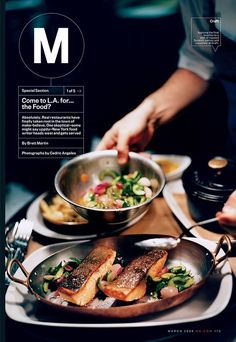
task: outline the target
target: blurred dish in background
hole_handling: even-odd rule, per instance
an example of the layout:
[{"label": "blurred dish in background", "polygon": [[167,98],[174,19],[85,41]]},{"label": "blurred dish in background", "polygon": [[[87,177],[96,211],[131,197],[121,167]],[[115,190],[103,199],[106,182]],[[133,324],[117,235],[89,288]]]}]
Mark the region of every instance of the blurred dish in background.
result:
[{"label": "blurred dish in background", "polygon": [[[186,195],[189,212],[195,221],[201,221],[215,216],[217,212],[222,210],[224,204],[236,188],[236,161],[217,156],[211,159],[202,157],[194,160],[191,166],[184,174],[182,178],[183,185]],[[216,230],[220,228],[218,223],[215,223],[214,226]]]},{"label": "blurred dish in background", "polygon": [[49,193],[46,192],[37,197],[30,205],[28,209],[26,214],[26,218],[34,222],[34,231],[38,234],[47,238],[57,239],[64,240],[80,240],[91,239],[99,237],[103,237],[110,234],[114,234],[134,224],[142,218],[145,214],[145,212],[139,217],[130,221],[128,224],[121,224],[114,227],[110,229],[106,229],[103,224],[96,223],[92,225],[89,221],[84,221],[83,224],[81,223],[73,225],[69,224],[55,224],[43,218],[40,207],[41,202]]},{"label": "blurred dish in background", "polygon": [[63,199],[57,194],[53,193],[47,193],[47,194],[40,202],[40,211],[44,219],[54,224],[61,225],[74,225],[83,224],[87,223],[87,220],[86,220],[77,213],[75,211],[68,202],[67,202]]},{"label": "blurred dish in background", "polygon": [[175,155],[156,154],[152,154],[151,156],[152,160],[159,164],[163,171],[165,175],[167,181],[174,180],[180,178],[185,170],[186,170],[191,163],[191,159],[189,156]]},{"label": "blurred dish in background", "polygon": [[[169,182],[166,185],[163,191],[163,196],[167,204],[172,212],[185,228],[187,229],[197,222],[192,218],[188,208],[187,201],[187,196],[183,187],[182,179],[180,179]],[[205,227],[199,226],[191,229],[191,233],[194,237],[214,241],[218,241],[222,235],[226,234],[225,233],[224,229],[220,226],[217,231],[213,225],[209,224]],[[229,236],[234,247],[236,245],[236,241],[233,236]]]},{"label": "blurred dish in background", "polygon": [[40,208],[42,200],[43,200],[49,196],[50,192],[45,192],[36,198],[30,205],[28,209],[26,214],[26,218],[31,220],[35,223],[34,227],[34,231],[38,234],[45,237],[54,239],[67,240],[82,239],[93,238],[98,237],[96,233],[90,231],[88,223],[72,225],[66,224],[61,224],[63,223],[57,224],[53,223],[43,217],[42,213]]}]

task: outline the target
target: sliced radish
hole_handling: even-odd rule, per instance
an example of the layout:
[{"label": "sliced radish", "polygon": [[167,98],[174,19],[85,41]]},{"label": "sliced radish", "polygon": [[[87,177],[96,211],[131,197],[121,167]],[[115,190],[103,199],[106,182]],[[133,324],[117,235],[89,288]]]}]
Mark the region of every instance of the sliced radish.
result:
[{"label": "sliced radish", "polygon": [[169,298],[178,294],[178,289],[176,287],[172,286],[167,286],[163,288],[162,288],[160,292],[161,297],[162,299]]},{"label": "sliced radish", "polygon": [[120,264],[113,264],[111,270],[107,276],[107,280],[108,282],[112,282],[115,278],[117,278],[118,275],[122,272],[123,268]]},{"label": "sliced radish", "polygon": [[64,270],[70,272],[73,270],[73,266],[72,268],[71,266],[67,264],[67,265],[64,266]]},{"label": "sliced radish", "polygon": [[152,191],[149,187],[145,186],[144,185],[144,189],[146,198],[151,198],[152,196]]},{"label": "sliced radish", "polygon": [[112,184],[108,182],[103,182],[99,184],[94,188],[94,194],[101,195],[105,193],[107,188],[108,187]]},{"label": "sliced radish", "polygon": [[138,184],[142,186],[147,186],[148,188],[151,184],[150,180],[146,177],[143,177],[138,180]]},{"label": "sliced radish", "polygon": [[119,189],[123,189],[124,186],[123,185],[121,182],[118,182],[116,185],[117,188]]},{"label": "sliced radish", "polygon": [[168,267],[164,267],[160,272],[158,272],[157,276],[160,276],[164,274],[169,272],[169,271]]}]

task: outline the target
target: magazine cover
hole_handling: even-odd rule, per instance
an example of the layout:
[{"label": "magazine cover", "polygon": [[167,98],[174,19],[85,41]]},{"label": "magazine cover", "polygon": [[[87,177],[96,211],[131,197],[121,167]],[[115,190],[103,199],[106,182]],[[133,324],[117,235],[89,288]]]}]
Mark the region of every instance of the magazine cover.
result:
[{"label": "magazine cover", "polygon": [[101,0],[94,1],[30,0],[6,0],[2,4],[2,75],[3,121],[2,132],[4,161],[3,174],[5,205],[4,235],[5,249],[5,324],[4,341],[10,342],[20,339],[39,341],[61,342],[72,338],[78,341],[99,339],[149,341],[186,341],[194,338],[210,341],[236,341],[235,319],[236,315],[236,85],[236,2],[232,0]]}]

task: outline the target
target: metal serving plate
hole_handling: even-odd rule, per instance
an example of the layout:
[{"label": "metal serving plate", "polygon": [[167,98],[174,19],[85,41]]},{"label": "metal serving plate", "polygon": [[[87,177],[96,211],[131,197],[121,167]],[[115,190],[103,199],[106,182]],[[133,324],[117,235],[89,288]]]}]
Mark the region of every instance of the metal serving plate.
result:
[{"label": "metal serving plate", "polygon": [[34,296],[50,308],[67,313],[77,314],[81,316],[89,316],[112,319],[121,319],[132,318],[149,314],[153,314],[170,308],[180,304],[193,296],[204,283],[218,262],[215,258],[214,254],[207,249],[192,241],[184,240],[175,248],[168,252],[168,260],[167,265],[176,265],[182,263],[188,268],[195,277],[196,283],[190,288],[185,290],[177,295],[170,298],[154,301],[147,300],[143,302],[123,303],[119,301],[115,302],[111,307],[81,307],[74,305],[65,306],[53,303],[47,299],[42,289],[43,276],[48,268],[59,263],[60,261],[69,257],[76,257],[83,258],[89,253],[91,249],[98,245],[105,245],[111,247],[117,251],[124,259],[128,260],[140,255],[143,251],[141,247],[136,243],[152,238],[159,237],[155,235],[132,235],[128,236],[113,237],[86,242],[72,243],[67,247],[52,255],[42,261],[29,273],[23,269],[26,278],[18,278],[18,274],[12,279],[26,286]]}]

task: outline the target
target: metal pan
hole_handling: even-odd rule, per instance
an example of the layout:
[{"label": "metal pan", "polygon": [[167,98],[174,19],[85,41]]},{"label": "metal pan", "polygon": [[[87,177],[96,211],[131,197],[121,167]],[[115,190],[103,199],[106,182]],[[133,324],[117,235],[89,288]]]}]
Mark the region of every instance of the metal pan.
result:
[{"label": "metal pan", "polygon": [[[12,259],[8,266],[7,273],[11,280],[27,287],[30,293],[34,295],[38,300],[50,307],[67,313],[108,318],[131,318],[148,314],[156,313],[175,306],[191,298],[205,282],[217,265],[226,259],[231,250],[231,242],[227,235],[222,236],[219,241],[214,252],[211,252],[197,243],[183,239],[177,247],[168,251],[168,259],[166,265],[171,265],[184,264],[191,272],[195,278],[195,284],[174,296],[170,298],[153,301],[146,300],[138,301],[127,304],[120,301],[115,301],[111,307],[81,307],[71,304],[65,306],[51,302],[42,290],[43,277],[50,266],[56,265],[61,261],[70,257],[84,258],[89,253],[92,248],[99,245],[108,246],[116,250],[118,254],[128,261],[143,253],[143,248],[137,243],[153,238],[164,237],[159,235],[131,235],[127,236],[111,237],[87,242],[77,243],[52,255],[44,260],[29,273],[18,259]],[[25,279],[16,278],[12,273],[13,264],[17,264],[25,276]],[[224,241],[227,243],[227,251],[223,256],[219,257],[218,255]]]}]

